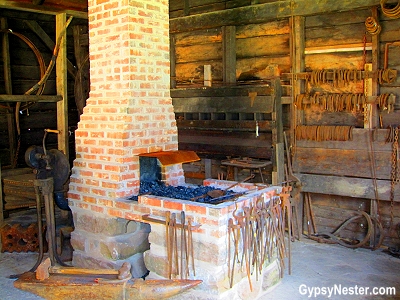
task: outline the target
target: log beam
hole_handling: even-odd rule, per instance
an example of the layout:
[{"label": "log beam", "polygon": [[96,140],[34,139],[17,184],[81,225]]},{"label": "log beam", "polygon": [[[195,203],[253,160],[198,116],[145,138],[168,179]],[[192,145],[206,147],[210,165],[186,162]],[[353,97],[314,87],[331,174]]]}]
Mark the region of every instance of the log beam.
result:
[{"label": "log beam", "polygon": [[45,14],[56,15],[60,13],[65,13],[69,16],[78,17],[76,18],[86,19],[88,18],[87,9],[87,1],[82,0],[76,1],[68,1],[46,0],[43,5],[37,5],[33,4],[31,0],[24,0],[14,1],[4,0],[0,0],[0,8],[19,10],[23,11],[39,13]]},{"label": "log beam", "polygon": [[194,30],[227,26],[232,26],[253,23],[261,23],[266,21],[287,18],[291,16],[304,16],[342,11],[347,11],[357,9],[363,9],[379,5],[379,0],[354,0],[332,1],[289,0],[286,0],[269,3],[252,5],[219,11],[215,11],[201,14],[175,18],[170,20],[170,33],[182,32],[186,32],[190,30]]},{"label": "log beam", "polygon": [[67,96],[68,98],[67,89],[67,40],[66,42],[67,36],[66,31],[63,31],[66,23],[66,13],[61,13],[56,16],[56,36],[58,37],[63,33],[63,37],[60,44],[60,48],[59,53],[56,60],[56,79],[57,95],[62,96],[63,100],[58,102],[57,103],[57,129],[59,130],[58,139],[58,149],[64,153],[68,159],[69,155],[69,148],[68,125],[68,105]]},{"label": "log beam", "polygon": [[62,100],[63,99],[61,95],[11,95],[5,94],[7,95],[1,95],[0,93],[0,102],[8,102],[12,103],[19,102],[57,102]]}]

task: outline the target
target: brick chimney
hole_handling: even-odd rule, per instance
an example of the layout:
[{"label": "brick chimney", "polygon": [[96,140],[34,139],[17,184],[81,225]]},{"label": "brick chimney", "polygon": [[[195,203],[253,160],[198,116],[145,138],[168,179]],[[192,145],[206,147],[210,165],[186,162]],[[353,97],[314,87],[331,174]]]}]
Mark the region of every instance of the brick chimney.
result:
[{"label": "brick chimney", "polygon": [[[74,220],[75,230],[70,238],[74,249],[73,265],[86,267],[97,266],[112,266],[148,248],[148,241],[144,238],[150,229],[144,224],[132,225],[129,220],[123,219],[119,210],[120,200],[139,193],[139,154],[160,151],[178,150],[177,130],[170,92],[169,27],[169,9],[167,0],[142,0],[138,1],[104,0],[88,0],[90,55],[90,95],[76,131],[76,156],[71,173],[68,197]],[[169,169],[168,183],[173,185],[184,184],[182,164]],[[132,245],[128,250],[120,248],[124,244]],[[134,235],[138,235],[138,241],[132,241]]]}]

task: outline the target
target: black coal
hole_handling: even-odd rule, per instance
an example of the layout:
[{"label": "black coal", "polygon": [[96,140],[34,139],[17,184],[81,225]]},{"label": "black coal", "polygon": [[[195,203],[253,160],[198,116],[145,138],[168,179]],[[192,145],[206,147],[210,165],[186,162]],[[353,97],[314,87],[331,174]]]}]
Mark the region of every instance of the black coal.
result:
[{"label": "black coal", "polygon": [[[183,186],[177,186],[177,187],[165,185],[163,182],[157,181],[153,181],[151,182],[141,182],[140,185],[139,195],[129,198],[131,200],[137,201],[140,195],[151,195],[171,198],[176,199],[186,200],[193,201],[201,203],[214,203],[216,204],[233,197],[236,193],[232,191],[225,191],[225,195],[217,198],[213,198],[207,195],[208,192],[212,190],[219,190],[215,188],[210,186],[195,186],[191,187]],[[199,196],[201,198],[194,199]]]}]

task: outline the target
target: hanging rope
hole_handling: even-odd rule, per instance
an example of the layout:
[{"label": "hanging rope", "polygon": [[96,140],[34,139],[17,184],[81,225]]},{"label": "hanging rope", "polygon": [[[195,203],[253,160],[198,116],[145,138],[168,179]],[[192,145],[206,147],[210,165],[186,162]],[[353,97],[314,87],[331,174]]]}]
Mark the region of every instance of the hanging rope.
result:
[{"label": "hanging rope", "polygon": [[[27,37],[22,34],[15,32],[10,29],[9,29],[2,31],[6,34],[11,34],[19,38],[26,43],[36,56],[39,65],[40,73],[40,77],[44,76],[46,69],[46,67],[44,59],[37,47],[35,46],[33,42],[28,39]],[[41,95],[43,92],[45,87],[44,84],[41,88],[37,89],[36,95]],[[31,104],[30,103],[26,103],[22,108],[20,102],[19,108],[20,110],[24,110],[28,108]]]},{"label": "hanging rope", "polygon": [[56,61],[60,48],[62,39],[67,28],[71,22],[73,17],[71,16],[67,21],[60,33],[57,40],[56,45],[53,51],[53,55],[50,62],[44,75],[37,84],[36,84],[30,89],[26,92],[25,91],[25,95],[29,95],[31,94],[45,84],[52,70],[55,65]]},{"label": "hanging rope", "polygon": [[[41,76],[41,79],[34,86],[24,93],[24,95],[30,95],[36,92],[37,96],[38,95],[42,94],[46,83],[49,76],[56,62],[57,57],[59,52],[62,39],[65,32],[72,20],[74,18],[71,16],[67,21],[60,33],[57,40],[56,45],[53,51],[53,55],[50,62],[46,70],[45,64],[40,52],[37,48],[29,39],[22,35],[15,33],[11,30],[6,31],[15,35],[21,38],[25,42],[27,43],[29,47],[33,50],[37,58],[38,58]],[[17,149],[13,163],[15,168],[20,146],[20,138],[21,134],[19,122],[19,113],[22,108],[22,103],[17,101],[15,111],[15,117],[16,127],[18,138],[18,142]],[[26,103],[27,106],[31,105],[30,103]]]},{"label": "hanging rope", "polygon": [[[39,64],[40,74],[41,77],[44,76],[46,68],[45,63],[43,57],[38,49],[33,42],[28,39],[27,37],[19,33],[13,31],[10,29],[2,31],[6,34],[11,34],[19,38],[28,45],[35,55]],[[19,151],[20,145],[20,133],[19,118],[19,114],[20,110],[26,110],[33,104],[30,102],[24,103],[23,106],[21,102],[17,102],[14,113],[15,113],[16,127],[18,138],[17,143],[17,147],[16,152],[14,158],[11,163],[11,168],[15,168],[17,163],[17,159]],[[40,95],[44,92],[45,85],[36,90],[36,95]],[[7,108],[10,109],[10,106]]]}]

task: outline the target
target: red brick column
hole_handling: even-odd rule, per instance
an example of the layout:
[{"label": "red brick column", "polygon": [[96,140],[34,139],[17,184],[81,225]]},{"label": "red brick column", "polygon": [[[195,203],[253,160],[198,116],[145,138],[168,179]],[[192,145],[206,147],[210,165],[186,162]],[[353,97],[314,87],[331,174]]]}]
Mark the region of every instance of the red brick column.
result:
[{"label": "red brick column", "polygon": [[[177,130],[170,93],[169,30],[169,13],[168,0],[88,0],[90,54],[90,96],[85,107],[76,131],[76,158],[73,165],[68,194],[69,204],[73,213],[75,226],[71,239],[75,251],[73,257],[90,257],[102,261],[106,246],[99,246],[99,242],[123,233],[120,229],[123,225],[113,226],[119,230],[103,232],[100,227],[89,223],[107,222],[108,218],[120,217],[118,201],[138,193],[140,181],[138,154],[159,151],[178,150]],[[167,176],[169,183],[181,183],[184,179],[180,165],[180,170],[174,168],[173,175]],[[119,259],[126,259],[118,255]]]},{"label": "red brick column", "polygon": [[137,154],[165,150],[177,150],[177,130],[169,88],[169,29],[168,0],[129,1],[107,0],[89,1],[90,66],[91,84],[90,95],[76,131],[76,150],[77,156],[73,166],[69,196],[73,205],[84,206],[98,204],[102,201],[123,198],[137,193],[139,186],[139,170]]}]

